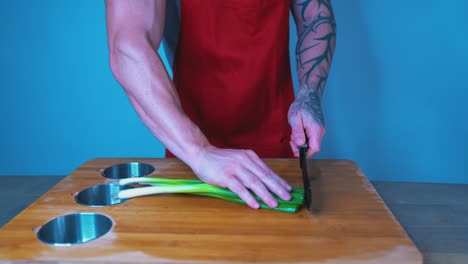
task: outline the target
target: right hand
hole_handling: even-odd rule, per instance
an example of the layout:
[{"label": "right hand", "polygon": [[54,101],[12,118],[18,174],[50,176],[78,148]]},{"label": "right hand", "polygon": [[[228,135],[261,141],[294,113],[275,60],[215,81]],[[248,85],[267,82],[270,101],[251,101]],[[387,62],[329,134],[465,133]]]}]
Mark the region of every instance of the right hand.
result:
[{"label": "right hand", "polygon": [[277,207],[278,203],[268,190],[270,190],[284,200],[291,200],[290,192],[293,188],[272,170],[251,150],[223,149],[217,148],[213,146],[209,146],[202,149],[193,165],[191,167],[197,176],[204,182],[222,187],[228,188],[235,193],[251,207],[257,209],[261,206],[248,190],[249,188],[257,195],[270,207]]}]

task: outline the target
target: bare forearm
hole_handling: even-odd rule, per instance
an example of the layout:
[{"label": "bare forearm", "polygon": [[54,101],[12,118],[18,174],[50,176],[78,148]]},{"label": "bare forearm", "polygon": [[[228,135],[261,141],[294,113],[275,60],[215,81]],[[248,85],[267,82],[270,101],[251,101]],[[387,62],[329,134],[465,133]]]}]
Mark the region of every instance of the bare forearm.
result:
[{"label": "bare forearm", "polygon": [[295,107],[309,109],[315,121],[323,126],[324,122],[321,106],[321,100],[331,64],[336,42],[336,29],[335,20],[331,5],[330,0],[298,0],[293,3],[292,8],[296,22],[298,35],[298,40],[296,48],[296,56],[298,72],[301,85],[298,96],[298,102]]},{"label": "bare forearm", "polygon": [[201,148],[207,146],[208,142],[206,138],[197,126],[186,116],[181,107],[178,95],[173,85],[159,56],[146,39],[142,38],[137,38],[132,40],[130,44],[123,47],[111,49],[111,64],[114,75],[119,82],[124,88],[133,106],[142,120],[156,138],[173,153],[189,165],[193,162]]},{"label": "bare forearm", "polygon": [[197,176],[205,182],[229,188],[253,208],[259,208],[259,203],[247,189],[254,192],[271,207],[277,207],[277,202],[268,189],[274,192],[284,200],[289,200],[291,187],[275,173],[267,167],[253,151],[245,150],[222,149],[211,146],[201,131],[187,116],[183,111],[178,95],[156,51],[161,42],[163,32],[166,9],[166,0],[144,0],[132,1],[106,0],[106,20],[112,71],[117,79],[124,88],[129,98],[142,120],[155,136],[173,153],[189,165]]}]

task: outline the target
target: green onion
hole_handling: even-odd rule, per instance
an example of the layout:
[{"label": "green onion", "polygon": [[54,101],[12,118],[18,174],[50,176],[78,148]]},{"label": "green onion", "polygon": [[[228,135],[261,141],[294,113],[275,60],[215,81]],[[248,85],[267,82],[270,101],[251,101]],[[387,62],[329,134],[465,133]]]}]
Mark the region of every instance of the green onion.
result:
[{"label": "green onion", "polygon": [[[142,196],[165,193],[185,193],[212,197],[221,199],[242,204],[247,204],[238,195],[228,189],[205,183],[201,180],[185,179],[171,179],[163,178],[139,177],[137,178],[129,178],[120,180],[115,183],[119,185],[138,184],[151,184],[152,186],[129,189],[123,190],[116,194],[115,198],[123,199],[127,199],[135,197]],[[292,213],[297,212],[304,202],[304,193],[303,189],[294,187],[291,192],[292,199],[288,201],[283,200],[273,193],[272,194],[278,203],[278,207],[272,208],[265,204],[258,196],[251,192],[260,205],[260,208]]]},{"label": "green onion", "polygon": [[122,179],[118,181],[118,185],[125,185],[138,183],[139,184],[166,184],[170,185],[185,184],[189,184],[204,183],[203,181],[195,179],[174,179],[162,178],[142,177],[136,177],[134,178],[130,178]]}]

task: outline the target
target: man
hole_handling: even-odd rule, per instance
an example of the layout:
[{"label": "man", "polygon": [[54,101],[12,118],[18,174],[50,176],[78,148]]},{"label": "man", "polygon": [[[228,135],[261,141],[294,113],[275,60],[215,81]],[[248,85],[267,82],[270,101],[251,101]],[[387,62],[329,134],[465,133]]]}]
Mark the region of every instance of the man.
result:
[{"label": "man", "polygon": [[[252,208],[259,208],[259,204],[247,189],[253,190],[269,207],[276,207],[277,203],[268,190],[272,191],[284,200],[290,200],[291,186],[264,164],[260,158],[280,158],[298,156],[298,148],[308,140],[309,147],[308,158],[319,151],[321,140],[325,132],[321,101],[335,46],[335,23],[330,0],[182,0],[180,4],[180,32],[174,64],[174,81],[170,80],[157,51],[163,37],[166,6],[166,0],[106,0],[106,13],[111,69],[118,82],[122,85],[137,113],[156,138],[170,151],[169,156],[174,155],[189,165],[197,176],[205,182],[228,188],[237,194]],[[295,99],[290,73],[288,45],[290,8],[295,18],[298,34],[296,54],[301,87]],[[168,0],[168,4],[174,4],[174,0]]]}]

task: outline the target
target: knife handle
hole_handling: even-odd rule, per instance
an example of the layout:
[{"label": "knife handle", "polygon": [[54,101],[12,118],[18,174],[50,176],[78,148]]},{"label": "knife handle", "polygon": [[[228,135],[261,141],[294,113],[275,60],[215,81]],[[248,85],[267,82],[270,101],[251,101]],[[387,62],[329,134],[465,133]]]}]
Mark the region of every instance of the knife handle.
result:
[{"label": "knife handle", "polygon": [[308,146],[304,145],[300,147],[300,168],[302,169],[304,165],[305,161],[306,163],[307,156]]},{"label": "knife handle", "polygon": [[301,170],[303,168],[303,164],[305,163],[307,158],[307,154],[309,147],[308,143],[309,139],[305,130],[304,129],[305,142],[306,143],[302,145],[299,150],[300,154],[300,166]]}]

